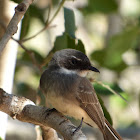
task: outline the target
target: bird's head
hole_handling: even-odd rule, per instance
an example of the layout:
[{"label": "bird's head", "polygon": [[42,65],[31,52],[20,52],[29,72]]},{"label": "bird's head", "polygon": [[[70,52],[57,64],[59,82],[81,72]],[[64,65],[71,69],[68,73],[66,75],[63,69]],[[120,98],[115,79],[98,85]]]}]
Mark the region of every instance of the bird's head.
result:
[{"label": "bird's head", "polygon": [[83,53],[77,50],[73,49],[62,49],[64,50],[57,51],[54,55],[49,65],[52,66],[50,65],[55,65],[59,66],[62,71],[68,74],[72,73],[76,73],[81,76],[83,77],[86,76],[86,75],[90,70],[95,72],[99,72],[99,70],[91,65],[91,64],[87,56]]}]

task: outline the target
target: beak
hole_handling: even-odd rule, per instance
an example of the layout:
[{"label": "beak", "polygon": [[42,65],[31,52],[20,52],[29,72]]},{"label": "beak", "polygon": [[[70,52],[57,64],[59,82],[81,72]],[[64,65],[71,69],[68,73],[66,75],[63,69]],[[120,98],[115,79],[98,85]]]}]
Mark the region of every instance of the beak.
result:
[{"label": "beak", "polygon": [[96,68],[92,66],[91,67],[90,65],[89,70],[96,72],[100,72],[99,73],[101,72]]}]

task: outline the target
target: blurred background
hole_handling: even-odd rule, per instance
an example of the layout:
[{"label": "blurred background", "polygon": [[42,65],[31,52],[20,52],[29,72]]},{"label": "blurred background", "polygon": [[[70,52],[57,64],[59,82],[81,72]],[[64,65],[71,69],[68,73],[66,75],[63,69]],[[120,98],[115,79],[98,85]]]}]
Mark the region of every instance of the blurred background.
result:
[{"label": "blurred background", "polygon": [[[16,63],[15,68],[15,72],[12,93],[18,95],[27,97],[39,105],[45,105],[44,97],[39,90],[39,84],[40,76],[51,58],[54,52],[66,48],[73,48],[81,51],[88,55],[93,65],[100,70],[100,74],[96,75],[94,73],[90,73],[91,80],[100,99],[100,101],[104,109],[105,116],[125,140],[140,140],[140,113],[139,115],[140,107],[140,0],[73,0],[35,0],[26,13],[19,26],[18,33],[18,37],[14,37],[13,41],[18,47],[16,51],[15,50],[17,56],[15,59]],[[25,139],[36,140],[36,134],[33,125],[13,120],[10,117],[8,120],[6,136],[6,140],[23,140]],[[93,129],[84,124],[83,131],[90,140],[101,140],[102,138],[101,134],[98,129]],[[20,0],[8,0],[6,4],[11,5],[15,7]],[[8,8],[7,12],[14,13],[14,9]],[[71,119],[74,124],[78,125],[80,122]],[[114,94],[118,94],[124,97],[128,101],[126,101],[117,95]],[[13,47],[14,45],[9,46]],[[10,61],[12,61],[12,57]]]}]

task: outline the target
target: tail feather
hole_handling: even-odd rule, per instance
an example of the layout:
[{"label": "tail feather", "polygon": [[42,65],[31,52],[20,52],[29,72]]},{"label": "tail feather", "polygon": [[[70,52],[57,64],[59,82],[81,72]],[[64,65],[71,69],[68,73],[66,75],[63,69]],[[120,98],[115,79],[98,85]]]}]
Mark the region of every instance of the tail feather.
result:
[{"label": "tail feather", "polygon": [[103,134],[104,136],[104,140],[123,140],[121,137],[116,131],[105,118],[105,130]]}]

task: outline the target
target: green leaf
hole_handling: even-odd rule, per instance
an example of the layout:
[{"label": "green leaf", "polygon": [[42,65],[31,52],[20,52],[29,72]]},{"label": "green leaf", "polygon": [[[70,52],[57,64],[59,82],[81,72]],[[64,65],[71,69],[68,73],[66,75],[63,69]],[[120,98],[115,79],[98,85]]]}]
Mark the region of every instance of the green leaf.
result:
[{"label": "green leaf", "polygon": [[53,50],[51,51],[53,52],[63,49],[70,48],[78,50],[84,53],[85,53],[85,49],[83,44],[81,40],[76,39],[75,34],[76,29],[75,22],[75,18],[73,10],[66,8],[64,8],[64,12],[65,26],[65,33],[64,31],[63,35],[57,37],[55,41]]},{"label": "green leaf", "polygon": [[31,22],[30,17],[29,11],[27,11],[24,16],[23,20],[22,21],[21,29],[20,40],[22,40],[27,34],[29,30],[30,24],[30,20]]},{"label": "green leaf", "polygon": [[100,96],[97,94],[97,96],[98,98],[104,113],[105,118],[106,118],[111,125],[113,124],[112,119],[109,113],[104,105],[104,103]]},{"label": "green leaf", "polygon": [[96,61],[102,66],[104,66],[105,57],[106,53],[105,54],[106,49],[102,49],[104,50],[100,50],[94,51],[91,55],[91,59]]},{"label": "green leaf", "polygon": [[53,6],[58,6],[60,1],[61,0],[51,0]]},{"label": "green leaf", "polygon": [[114,0],[88,0],[88,4],[83,10],[84,13],[87,14],[93,14],[91,13],[95,12],[110,13],[116,11],[118,7],[117,2]]},{"label": "green leaf", "polygon": [[24,16],[23,20],[22,21],[21,31],[20,38],[21,40],[24,39],[33,23],[30,21],[34,18],[36,18],[39,19],[45,26],[45,23],[44,16],[43,16],[45,12],[45,9],[38,8],[36,5],[30,5],[29,9],[27,11]]},{"label": "green leaf", "polygon": [[[106,88],[101,85],[100,85],[96,83],[94,83],[94,88],[97,93],[101,95],[106,95],[104,96],[109,95],[115,95],[113,93]],[[124,91],[116,84],[109,84],[105,83],[107,86],[108,84],[110,88],[114,90],[114,91],[118,93],[122,93]]]},{"label": "green leaf", "polygon": [[28,9],[30,14],[30,18],[34,18],[33,17],[38,19],[45,25],[44,15],[46,10],[47,9],[43,9],[39,8],[35,5],[30,5],[29,9]]},{"label": "green leaf", "polygon": [[123,96],[129,103],[126,102],[121,99],[120,97],[116,96],[111,96],[110,99],[110,103],[112,106],[112,108],[118,107],[121,109],[119,110],[124,109],[127,107],[130,107],[131,108],[130,102],[131,98],[129,94],[123,94]]},{"label": "green leaf", "polygon": [[135,42],[137,41],[137,38],[140,33],[140,27],[137,27],[137,26],[127,30],[126,30],[112,37],[109,42],[107,47],[102,50],[93,52],[91,56],[92,56],[92,59],[96,60],[101,66],[114,70],[118,72],[119,72],[126,68],[127,66],[123,60],[122,57],[123,53],[124,53],[129,49],[133,47]]},{"label": "green leaf", "polygon": [[85,54],[86,54],[84,45],[82,41],[78,39],[78,43],[76,45],[76,50],[78,50],[84,53]]},{"label": "green leaf", "polygon": [[74,38],[75,38],[75,33],[76,29],[75,22],[75,18],[73,10],[68,8],[64,7],[64,13],[65,27],[65,32],[69,34],[67,35],[69,35]]},{"label": "green leaf", "polygon": [[[40,101],[39,105],[41,106],[45,106],[46,104],[46,97],[45,96],[39,88],[37,94],[40,99],[39,101]],[[38,99],[38,98],[37,97],[37,99]]]},{"label": "green leaf", "polygon": [[27,84],[22,82],[21,83],[17,83],[17,86],[16,86],[18,93],[19,96],[22,96],[27,98],[33,101],[34,102],[36,102],[36,91],[32,88],[30,88],[32,87]]},{"label": "green leaf", "polygon": [[[108,48],[106,54],[106,59],[109,60],[110,60],[111,58],[113,65],[117,65],[120,64],[121,60],[122,62],[122,58],[121,55],[125,52],[130,48],[132,48],[137,38],[138,34],[140,34],[140,29],[139,27],[136,27],[132,28],[121,33],[112,37],[109,43]],[[107,61],[104,63],[108,63]]]},{"label": "green leaf", "polygon": [[[41,55],[35,50],[30,50],[32,54],[33,52],[34,56],[34,57],[37,63],[40,64],[42,63],[44,58],[41,56],[43,55]],[[21,58],[22,61],[23,59],[24,63],[26,61],[28,63],[32,63],[31,59],[27,52],[25,52],[27,51],[23,52],[23,54]]]},{"label": "green leaf", "polygon": [[78,50],[84,53],[85,53],[85,50],[84,45],[81,40],[77,40],[71,37],[65,32],[64,31],[63,35],[59,36],[58,35],[55,41],[53,49],[51,50],[45,59],[45,64],[49,64],[48,63],[52,57],[55,52],[63,49],[69,48]]},{"label": "green leaf", "polygon": [[64,32],[62,36],[58,36],[56,39],[55,43],[54,44],[53,52],[63,49],[69,48],[78,50],[84,53],[85,53],[85,49],[83,44],[81,40],[77,40],[71,37],[66,33]]},{"label": "green leaf", "polygon": [[53,47],[54,52],[62,49],[66,49],[67,47],[67,38],[66,33],[62,33],[64,34],[60,36],[57,36],[57,37],[54,44],[54,49]]},{"label": "green leaf", "polygon": [[85,55],[85,49],[84,45],[81,40],[72,38],[68,35],[67,34],[67,38],[68,48],[75,49],[80,51],[84,53]]},{"label": "green leaf", "polygon": [[17,3],[21,3],[23,1],[21,0],[9,0],[14,2]]}]

